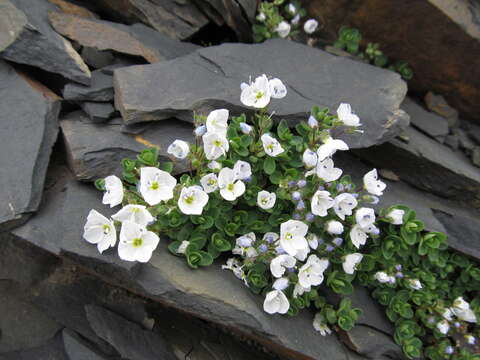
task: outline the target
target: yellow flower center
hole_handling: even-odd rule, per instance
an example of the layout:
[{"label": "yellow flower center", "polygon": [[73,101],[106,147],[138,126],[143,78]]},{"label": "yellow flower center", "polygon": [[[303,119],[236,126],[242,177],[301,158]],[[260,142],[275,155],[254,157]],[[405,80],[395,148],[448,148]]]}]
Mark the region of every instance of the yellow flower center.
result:
[{"label": "yellow flower center", "polygon": [[220,140],[215,140],[213,144],[215,145],[213,146],[220,147],[221,147],[222,143]]},{"label": "yellow flower center", "polygon": [[134,239],[133,240],[133,244],[132,242],[133,247],[140,247],[142,245],[143,241],[141,238],[136,238]]},{"label": "yellow flower center", "polygon": [[286,233],[285,238],[287,240],[292,240],[293,238],[293,234],[289,233]]},{"label": "yellow flower center", "polygon": [[194,199],[194,197],[192,196],[185,196],[184,198],[184,202],[190,205],[191,204],[193,203]]},{"label": "yellow flower center", "polygon": [[153,181],[150,187],[152,190],[158,190],[159,188],[159,184],[156,180],[154,183]]},{"label": "yellow flower center", "polygon": [[257,95],[255,96],[257,100],[260,100],[264,95],[265,94],[261,91],[259,91],[255,94]]},{"label": "yellow flower center", "polygon": [[235,184],[231,183],[227,185],[227,190],[229,191],[233,191],[234,189],[234,185]]},{"label": "yellow flower center", "polygon": [[111,230],[111,227],[109,225],[105,224],[103,226],[103,232],[104,234],[108,234]]}]

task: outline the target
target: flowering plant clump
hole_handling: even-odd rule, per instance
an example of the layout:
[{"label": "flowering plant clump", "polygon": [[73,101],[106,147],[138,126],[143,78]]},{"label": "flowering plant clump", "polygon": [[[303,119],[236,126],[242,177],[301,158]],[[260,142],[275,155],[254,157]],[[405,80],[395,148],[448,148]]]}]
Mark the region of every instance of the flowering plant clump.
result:
[{"label": "flowering plant clump", "polygon": [[[253,34],[255,42],[262,42],[271,38],[288,38],[299,32],[301,19],[306,15],[306,11],[301,6],[300,1],[296,0],[285,3],[285,0],[274,0],[272,1],[265,1],[261,2],[258,8],[258,12],[256,17],[257,23],[252,26]],[[318,22],[314,19],[308,19],[303,25],[303,29],[307,34],[311,34],[315,32],[318,26]]]},{"label": "flowering plant clump", "polygon": [[[423,223],[415,218],[415,212],[404,206],[394,206],[376,213],[372,207],[386,191],[386,184],[378,179],[376,168],[364,174],[362,186],[358,186],[332,161],[335,152],[348,150],[348,144],[332,137],[332,129],[361,134],[361,121],[348,104],[342,103],[333,115],[327,109],[313,108],[308,119],[291,129],[284,119],[275,125],[266,108],[271,101],[281,101],[288,93],[282,80],[261,75],[248,83],[241,83],[240,101],[246,106],[258,109],[249,120],[246,115],[230,116],[228,109],[219,109],[195,118],[195,145],[177,139],[167,148],[173,162],[158,163],[158,149],[144,150],[135,160],[123,159],[123,181],[114,176],[98,180],[95,185],[104,192],[103,203],[114,207],[122,204],[122,208],[109,219],[93,209],[88,216],[84,234],[85,240],[98,246],[100,253],[116,245],[119,228],[118,255],[122,260],[148,262],[162,237],[171,239],[167,248],[175,255],[184,258],[191,268],[210,266],[216,258],[232,255],[221,268],[229,270],[252,291],[264,297],[263,308],[266,313],[296,315],[302,308],[314,308],[313,328],[324,336],[335,330],[350,330],[361,315],[361,310],[353,307],[348,295],[353,292],[353,281],[357,278],[362,285],[372,289],[374,298],[385,307],[387,316],[396,326],[394,339],[411,359],[424,355],[431,359],[477,359],[479,330],[477,325],[480,314],[480,268],[468,259],[447,249],[445,234],[424,231]],[[189,159],[191,172],[176,178],[170,174],[177,159]],[[338,304],[329,304],[322,295],[327,290],[345,296]]]}]

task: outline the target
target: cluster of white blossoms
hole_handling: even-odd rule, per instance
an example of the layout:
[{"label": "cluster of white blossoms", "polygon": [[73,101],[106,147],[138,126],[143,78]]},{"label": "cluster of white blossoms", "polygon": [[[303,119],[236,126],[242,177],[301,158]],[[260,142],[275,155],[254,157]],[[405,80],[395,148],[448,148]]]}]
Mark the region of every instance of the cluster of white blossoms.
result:
[{"label": "cluster of white blossoms", "polygon": [[457,325],[456,319],[471,323],[477,323],[477,319],[475,314],[471,308],[469,303],[464,300],[463,297],[457,297],[453,302],[452,306],[443,310],[442,314],[443,320],[439,321],[436,325],[438,331],[443,334],[448,334],[450,330],[452,325],[456,327]]}]

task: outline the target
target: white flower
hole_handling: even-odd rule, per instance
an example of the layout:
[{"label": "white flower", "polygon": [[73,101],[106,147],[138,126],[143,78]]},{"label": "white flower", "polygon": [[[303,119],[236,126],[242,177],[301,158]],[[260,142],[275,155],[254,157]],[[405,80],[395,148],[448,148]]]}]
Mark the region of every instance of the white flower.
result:
[{"label": "white flower", "polygon": [[276,201],[276,195],[274,192],[270,192],[263,190],[259,192],[258,191],[257,200],[257,204],[260,208],[265,209],[271,209],[274,205]]},{"label": "white flower", "polygon": [[328,326],[320,312],[318,312],[315,316],[313,322],[313,326],[316,331],[320,332],[321,335],[324,336],[328,335],[332,333],[332,331]]},{"label": "white flower", "polygon": [[271,97],[269,81],[266,75],[264,74],[261,76],[257,77],[253,83],[249,84],[242,84],[242,88],[240,100],[244,105],[257,108],[264,108],[269,104]]},{"label": "white flower", "polygon": [[223,168],[220,172],[218,178],[218,183],[220,190],[221,195],[224,199],[229,201],[233,201],[243,194],[245,191],[245,184],[240,180],[236,180],[235,174],[233,169],[229,168]]},{"label": "white flower", "polygon": [[371,208],[367,208],[363,207],[355,211],[355,217],[356,223],[360,225],[364,229],[371,225],[375,222],[375,213],[373,209]]},{"label": "white flower", "polygon": [[306,288],[305,288],[299,283],[297,283],[294,288],[293,293],[293,297],[296,298],[299,296],[303,295],[303,293],[308,292],[312,289],[310,287]]},{"label": "white flower", "polygon": [[363,258],[363,255],[359,253],[351,253],[353,254],[346,255],[343,262],[342,267],[343,265],[343,270],[348,274],[353,274],[355,270],[357,265],[360,263]]},{"label": "white flower", "polygon": [[300,14],[296,14],[291,21],[292,26],[293,25],[297,25],[299,22],[301,17]]},{"label": "white flower", "polygon": [[210,161],[207,165],[207,167],[211,170],[220,170],[222,166],[221,165],[219,162],[215,161]]},{"label": "white flower", "polygon": [[438,322],[436,326],[439,332],[443,334],[447,334],[450,328],[450,326],[447,320],[443,320],[439,322]]},{"label": "white flower", "polygon": [[278,313],[283,314],[287,313],[290,306],[289,302],[287,298],[283,292],[278,290],[271,290],[266,296],[263,306],[265,312],[272,314]]},{"label": "white flower", "polygon": [[233,168],[236,179],[243,180],[248,178],[252,175],[251,166],[248,162],[237,160]]},{"label": "white flower", "polygon": [[279,237],[280,236],[276,233],[272,232],[268,232],[264,234],[263,239],[265,241],[268,243],[274,243],[278,241]]},{"label": "white flower", "polygon": [[379,196],[383,195],[383,190],[385,190],[386,186],[386,184],[379,180],[378,179],[377,169],[374,169],[364,175],[363,180],[364,184],[364,188],[371,194],[374,195]]},{"label": "white flower", "polygon": [[299,270],[298,276],[300,285],[305,288],[308,288],[313,285],[314,286],[320,285],[324,281],[324,276],[323,274],[329,265],[329,261],[326,259],[320,259],[315,255],[310,255],[307,261]]},{"label": "white flower", "polygon": [[206,120],[207,133],[216,133],[222,137],[226,137],[228,127],[228,123],[229,111],[226,109],[219,109],[217,110],[211,111]]},{"label": "white flower", "polygon": [[374,278],[381,283],[389,283],[390,281],[390,276],[386,273],[382,271],[379,271],[375,273]]},{"label": "white flower", "polygon": [[215,160],[224,155],[228,152],[229,148],[229,143],[226,137],[222,136],[221,134],[215,133],[210,133],[208,132],[202,136],[202,138],[204,145],[204,149],[205,155],[208,160]]},{"label": "white flower", "polygon": [[476,322],[476,318],[475,314],[471,309],[469,303],[464,300],[463,297],[458,297],[458,298],[454,300],[452,308],[451,308],[453,312],[459,319],[467,322],[474,323]]},{"label": "white flower", "polygon": [[167,149],[167,153],[170,154],[179,159],[185,159],[187,156],[189,152],[189,145],[187,142],[180,140],[176,139],[172,144],[171,143]]},{"label": "white flower", "polygon": [[182,242],[178,248],[177,247],[176,253],[180,254],[184,254],[185,253],[187,248],[190,243],[189,241],[182,241]]},{"label": "white flower", "polygon": [[137,261],[145,263],[149,261],[160,240],[158,236],[144,227],[131,221],[123,221],[120,233],[120,241],[118,247],[118,254],[121,259],[127,261]]},{"label": "white flower", "polygon": [[336,235],[342,234],[344,230],[343,224],[340,222],[335,220],[331,220],[326,223],[325,228],[328,233]]},{"label": "white flower", "polygon": [[283,277],[274,281],[273,285],[271,286],[276,290],[282,291],[289,287],[289,279],[285,277]]},{"label": "white flower", "polygon": [[297,249],[295,256],[296,259],[303,262],[307,257],[310,252],[310,247],[308,246],[306,247],[301,249]]},{"label": "white flower", "polygon": [[342,174],[342,170],[334,167],[334,163],[332,159],[330,158],[326,158],[323,160],[318,162],[316,169],[316,172],[317,176],[326,182],[330,182],[339,179]]},{"label": "white flower", "polygon": [[261,12],[257,15],[256,19],[261,22],[265,21],[266,19],[266,15],[262,12]]},{"label": "white flower", "polygon": [[408,281],[408,285],[411,289],[415,290],[419,290],[422,289],[422,285],[420,281],[417,279],[409,279]]},{"label": "white flower", "polygon": [[324,143],[319,147],[317,151],[318,159],[320,161],[322,161],[328,157],[330,157],[338,150],[344,151],[349,149],[348,145],[343,141],[342,140],[334,139],[329,136],[323,141]]},{"label": "white flower", "polygon": [[181,193],[178,200],[178,205],[180,210],[183,214],[190,215],[201,215],[203,211],[204,206],[208,203],[209,197],[205,191],[203,191],[201,187],[196,185],[182,188]]},{"label": "white flower", "polygon": [[312,34],[316,30],[318,26],[318,22],[314,19],[310,19],[306,21],[304,25],[304,31],[308,34]]},{"label": "white flower", "polygon": [[309,149],[306,149],[303,154],[303,158],[302,159],[304,164],[306,168],[312,168],[316,166],[318,161],[317,153]]},{"label": "white flower", "polygon": [[345,216],[348,215],[352,215],[353,208],[354,209],[357,205],[357,201],[353,195],[349,193],[342,193],[335,197],[334,202],[335,200],[333,208],[335,212],[340,219],[345,220]]},{"label": "white flower", "polygon": [[275,30],[281,38],[286,38],[289,34],[291,29],[291,25],[287,22],[285,21],[281,21],[278,25]]},{"label": "white flower", "polygon": [[281,146],[279,142],[274,138],[268,134],[262,134],[261,139],[265,153],[271,157],[275,157],[284,152],[284,150]]},{"label": "white flower", "polygon": [[146,226],[151,223],[155,220],[154,218],[146,208],[145,206],[141,205],[135,205],[129,204],[124,207],[119,211],[116,214],[112,215],[112,219],[122,222],[128,221],[136,223],[142,226]]},{"label": "white flower", "polygon": [[96,211],[97,210],[91,209],[87,217],[87,221],[84,226],[84,230],[83,237],[86,241],[92,244],[97,244],[98,251],[101,253],[110,247],[115,246],[117,237],[116,230],[113,221],[112,221]]},{"label": "white flower", "polygon": [[351,228],[350,233],[350,238],[352,242],[352,243],[356,248],[360,248],[361,245],[365,245],[366,242],[368,237],[367,233],[365,232],[359,224],[356,224]]},{"label": "white flower", "polygon": [[194,132],[195,136],[199,137],[204,135],[207,131],[206,126],[204,125],[200,125],[194,129]]},{"label": "white flower", "polygon": [[468,344],[473,345],[476,343],[476,338],[472,335],[468,334],[464,336]]},{"label": "white flower", "polygon": [[323,217],[327,215],[327,210],[334,206],[334,201],[331,197],[329,191],[319,190],[313,195],[311,202],[311,212],[315,215]]},{"label": "white flower", "polygon": [[250,247],[245,250],[245,254],[246,258],[250,258],[255,257],[259,254],[258,253],[256,249],[252,247]]},{"label": "white flower", "polygon": [[124,191],[122,181],[117,177],[112,175],[105,178],[105,192],[102,201],[103,204],[108,204],[112,207],[116,206],[122,203],[124,194]]},{"label": "white flower", "polygon": [[247,248],[252,246],[256,240],[256,235],[252,232],[251,232],[237,238],[236,241],[236,245]]},{"label": "white flower", "polygon": [[316,250],[318,247],[319,241],[318,236],[312,233],[309,233],[306,238],[311,249]]},{"label": "white flower", "polygon": [[210,193],[213,192],[218,189],[218,180],[217,175],[213,173],[209,173],[209,174],[203,176],[200,180],[201,186],[202,184],[203,189],[206,193]]},{"label": "white flower", "polygon": [[353,113],[352,112],[351,107],[350,105],[345,103],[341,103],[337,110],[337,115],[339,119],[344,125],[353,127],[357,127],[361,125],[360,122],[359,117]]},{"label": "white flower", "polygon": [[270,92],[272,98],[280,99],[285,97],[287,93],[287,89],[286,87],[280,79],[276,78],[269,80],[269,84]]},{"label": "white flower", "polygon": [[390,221],[391,223],[395,225],[399,225],[403,224],[403,217],[405,213],[405,211],[400,209],[392,209],[386,216]]},{"label": "white flower", "polygon": [[167,172],[154,167],[142,167],[140,171],[140,192],[146,202],[150,205],[155,205],[163,201],[173,198],[173,190],[177,183],[177,180]]},{"label": "white flower", "polygon": [[278,278],[282,277],[285,272],[287,268],[292,268],[294,267],[296,263],[296,259],[292,256],[285,254],[281,254],[283,255],[279,255],[270,262],[270,270],[273,276],[277,278]]},{"label": "white flower", "polygon": [[319,125],[319,124],[316,118],[312,115],[310,115],[307,122],[309,126],[309,127],[313,128],[317,128]]},{"label": "white flower", "polygon": [[308,243],[305,237],[308,231],[308,226],[304,223],[300,221],[296,220],[288,220],[280,225],[280,246],[284,249],[286,253],[292,256],[295,256],[298,250],[308,248]]},{"label": "white flower", "polygon": [[445,308],[443,312],[442,313],[443,318],[449,321],[452,321],[453,319],[454,314],[451,308]]},{"label": "white flower", "polygon": [[287,8],[288,8],[288,10],[292,15],[296,13],[296,8],[294,4],[290,3]]}]

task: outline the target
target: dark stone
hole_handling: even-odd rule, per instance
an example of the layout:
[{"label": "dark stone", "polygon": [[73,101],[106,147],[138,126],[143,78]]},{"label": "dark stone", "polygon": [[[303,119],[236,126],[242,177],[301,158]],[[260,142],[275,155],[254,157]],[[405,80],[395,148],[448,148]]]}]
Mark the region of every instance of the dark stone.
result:
[{"label": "dark stone", "polygon": [[85,86],[72,83],[66,84],[63,90],[63,96],[65,100],[80,101],[88,101],[103,102],[113,100],[114,96],[113,89],[113,79],[111,75],[108,75],[104,72],[100,70],[92,71],[91,86]]},{"label": "dark stone", "polygon": [[143,329],[138,325],[127,320],[104,308],[87,304],[85,308],[88,320],[92,328],[97,335],[109,343],[125,358],[139,360],[155,360],[159,359],[166,360],[175,360],[177,359],[169,345],[160,335]]},{"label": "dark stone", "polygon": [[473,150],[472,153],[472,162],[475,166],[480,167],[480,146],[476,146]]},{"label": "dark stone", "polygon": [[469,159],[462,153],[456,153],[447,147],[438,143],[414,129],[410,127],[405,131],[409,139],[408,143],[396,139],[382,145],[365,149],[361,149],[357,151],[360,156],[378,167],[386,167],[392,170],[403,180],[419,188],[433,193],[443,197],[452,198],[458,201],[464,201],[474,207],[480,207],[480,171],[472,165]]},{"label": "dark stone", "polygon": [[451,135],[446,136],[444,143],[446,145],[452,149],[454,150],[458,150],[459,148],[459,140],[458,136],[454,134],[449,134]]},{"label": "dark stone", "polygon": [[459,146],[467,152],[471,152],[475,146],[475,143],[470,139],[468,135],[464,130],[459,128],[455,128],[454,130],[453,128],[453,134],[457,136],[459,140]]},{"label": "dark stone", "polygon": [[79,335],[72,331],[68,330],[63,330],[63,341],[65,350],[70,360],[104,360],[111,359],[111,357],[108,358],[101,354],[95,349],[85,342]]},{"label": "dark stone", "polygon": [[108,11],[109,15],[129,24],[141,22],[174,39],[187,39],[208,23],[208,19],[204,15],[193,2],[187,1],[163,0],[127,0],[123,1],[111,0],[87,0],[93,2],[104,10]]},{"label": "dark stone", "polygon": [[350,103],[363,122],[364,136],[348,136],[348,142],[353,148],[366,147],[386,141],[399,133],[408,124],[408,116],[398,108],[405,95],[406,85],[397,74],[339,57],[286,40],[272,40],[259,45],[236,44],[224,44],[219,46],[204,48],[182,58],[156,64],[117,69],[114,74],[115,106],[121,113],[126,124],[175,117],[192,122],[194,112],[201,113],[227,106],[235,115],[246,110],[240,102],[240,83],[248,80],[250,76],[257,76],[264,73],[283,79],[289,92],[283,100],[272,100],[270,110],[275,112],[274,118],[285,118],[291,122],[307,119],[312,105],[327,106],[335,111],[340,101]]},{"label": "dark stone", "polygon": [[70,360],[64,350],[62,338],[61,333],[58,333],[56,336],[43,344],[39,346],[28,349],[24,349],[0,354],[0,360],[33,360],[31,359],[40,360]]},{"label": "dark stone", "polygon": [[449,132],[449,128],[448,121],[444,118],[426,110],[409,97],[406,97],[401,107],[409,114],[411,123],[412,125],[433,138],[445,137]]},{"label": "dark stone", "polygon": [[[77,179],[90,181],[113,174],[120,176],[122,172],[120,161],[124,158],[133,158],[140,152],[148,147],[158,147],[161,161],[169,160],[169,156],[166,152],[169,145],[176,139],[181,139],[192,143],[194,139],[191,125],[174,119],[150,124],[142,135],[125,133],[123,122],[119,119],[114,119],[106,124],[92,124],[82,112],[74,112],[64,117],[60,122],[67,149],[69,164]],[[188,170],[188,161],[178,159],[175,163],[174,173],[178,174]]]},{"label": "dark stone", "polygon": [[68,38],[77,42],[82,45],[99,51],[110,50],[127,55],[141,57],[150,62],[155,62],[172,59],[176,57],[185,55],[195,50],[199,46],[178,41],[156,31],[142,24],[136,24],[129,26],[106,21],[87,19],[81,17],[55,12],[51,12],[49,16],[50,21],[55,30]]},{"label": "dark stone", "polygon": [[469,130],[468,132],[471,138],[479,145],[480,145],[480,126],[474,125],[470,125]]},{"label": "dark stone", "polygon": [[424,100],[426,105],[429,110],[443,117],[448,120],[449,127],[453,128],[457,126],[459,121],[459,116],[458,111],[451,107],[447,102],[443,96],[435,94],[429,91],[425,96]]},{"label": "dark stone", "polygon": [[90,71],[79,55],[68,41],[54,31],[48,22],[48,12],[57,10],[56,6],[46,0],[31,1],[27,0],[2,0],[1,16],[5,16],[10,20],[6,22],[0,21],[7,26],[8,34],[14,34],[5,39],[0,40],[0,57],[15,62],[38,67],[46,71],[59,74],[71,80],[88,85],[90,81]]},{"label": "dark stone", "polygon": [[58,115],[60,108],[59,98],[49,90],[25,76],[21,76],[8,64],[0,59],[0,142],[2,151],[0,151],[0,166],[2,173],[0,180],[0,188],[3,189],[0,195],[0,230],[19,224],[30,213],[36,211],[40,201],[51,150],[58,134]]},{"label": "dark stone", "polygon": [[480,71],[477,65],[477,59],[480,55],[480,3],[472,0],[453,1],[449,0],[420,0],[414,1],[394,0],[386,2],[382,0],[358,0],[354,1],[322,0],[309,0],[305,5],[310,16],[321,21],[322,38],[336,39],[339,28],[343,25],[358,28],[362,35],[362,46],[370,42],[380,44],[381,51],[395,62],[399,60],[407,61],[413,70],[413,78],[408,81],[409,90],[422,95],[429,91],[444,95],[449,104],[468,117],[480,121]]},{"label": "dark stone", "polygon": [[83,110],[88,116],[92,123],[103,123],[108,121],[108,119],[112,118],[115,113],[114,107],[109,103],[87,102],[82,102],[80,105]]},{"label": "dark stone", "polygon": [[12,281],[4,280],[0,280],[0,307],[2,310],[2,315],[0,318],[0,353],[10,352],[18,350],[37,347],[53,337],[63,327],[48,317],[42,312],[29,303],[24,300],[23,294],[19,290],[17,284]]},{"label": "dark stone", "polygon": [[94,48],[86,46],[81,49],[80,53],[84,61],[90,66],[96,69],[99,69],[110,65],[114,63],[115,59],[112,51],[106,50],[98,50]]}]

